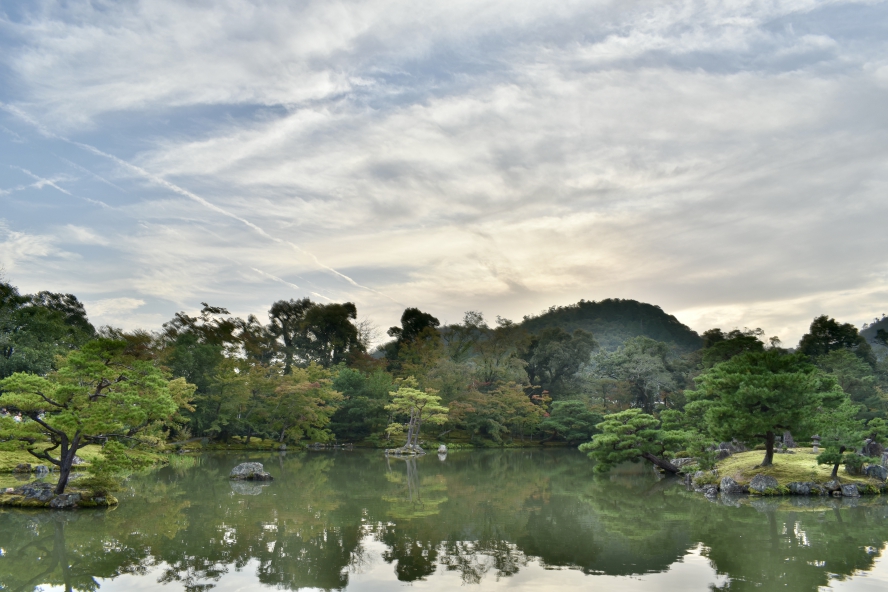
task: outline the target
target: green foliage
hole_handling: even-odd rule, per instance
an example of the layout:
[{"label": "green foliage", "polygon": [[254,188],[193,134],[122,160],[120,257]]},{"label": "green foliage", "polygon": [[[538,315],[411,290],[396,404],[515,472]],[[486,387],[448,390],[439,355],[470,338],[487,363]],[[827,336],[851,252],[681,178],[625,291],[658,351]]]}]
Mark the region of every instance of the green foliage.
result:
[{"label": "green foliage", "polygon": [[613,351],[601,351],[593,357],[592,374],[597,377],[623,382],[628,385],[629,406],[641,409],[647,413],[652,413],[657,406],[663,402],[664,394],[675,389],[676,384],[671,365],[669,346],[665,343],[656,341],[646,337],[636,337],[629,340],[622,346]]},{"label": "green foliage", "polygon": [[591,333],[578,328],[570,333],[559,327],[544,328],[539,334],[533,336],[526,351],[522,356],[526,363],[526,371],[530,383],[541,387],[555,398],[565,393],[572,379],[581,368],[590,361],[591,352],[598,346]]},{"label": "green foliage", "polygon": [[588,301],[582,300],[575,304],[562,307],[554,306],[536,316],[525,316],[521,326],[531,333],[540,333],[544,328],[557,327],[569,332],[579,328],[592,333],[603,349],[612,350],[633,337],[643,336],[674,345],[684,351],[691,351],[701,348],[702,342],[699,335],[681,323],[672,315],[668,315],[658,306],[625,299],[607,299],[600,301]]},{"label": "green foliage", "polygon": [[500,386],[490,392],[472,391],[464,399],[451,403],[449,419],[452,425],[460,426],[475,436],[484,435],[490,438],[497,444],[503,444],[507,435],[516,435],[523,438],[526,434],[531,436],[545,416],[544,400],[539,400],[540,404],[535,404],[520,385],[510,383]]},{"label": "green foliage", "polygon": [[602,422],[604,418],[601,414],[590,409],[583,401],[571,400],[567,401],[556,401],[552,404],[549,416],[542,420],[538,426],[541,431],[550,433],[552,438],[558,438],[566,441],[570,444],[589,441],[598,432],[596,425]]},{"label": "green foliage", "polygon": [[352,441],[368,438],[374,433],[379,433],[386,427],[388,415],[384,408],[388,401],[388,394],[394,384],[390,374],[380,370],[367,374],[351,368],[341,368],[332,383],[333,389],[341,393],[343,398],[331,420],[330,428],[339,440]]},{"label": "green foliage", "polygon": [[848,349],[836,349],[815,359],[816,365],[824,371],[834,376],[843,390],[849,395],[852,401],[861,405],[861,417],[867,419],[884,415],[886,408],[886,400],[885,395],[878,386],[877,379],[872,367],[860,357]]},{"label": "green foliage", "polygon": [[641,459],[663,458],[667,453],[680,450],[685,446],[688,436],[687,432],[662,429],[660,421],[653,416],[645,413],[640,409],[630,409],[625,411],[605,416],[604,421],[595,426],[600,432],[590,441],[578,447],[597,463],[595,467],[596,472],[607,472],[623,462],[637,462]]},{"label": "green foliage", "polygon": [[[169,382],[152,363],[131,359],[125,356],[126,342],[107,339],[97,339],[70,353],[61,363],[58,371],[45,377],[32,374],[18,373],[0,381],[0,404],[11,411],[21,412],[28,420],[20,423],[8,418],[2,419],[2,433],[30,444],[29,450],[34,456],[58,466],[60,474],[58,494],[64,490],[76,450],[89,443],[121,438],[130,439],[139,434],[145,443],[158,443],[162,436],[160,429],[167,422],[174,421],[180,405],[190,397],[193,387],[186,387],[183,380]],[[118,449],[113,445],[108,463],[113,466]],[[35,446],[49,438],[52,446],[45,450]]]},{"label": "green foliage", "polygon": [[440,405],[440,398],[432,391],[422,391],[418,389],[416,379],[409,378],[400,381],[399,387],[396,391],[390,392],[391,402],[384,408],[395,417],[407,418],[407,424],[395,422],[391,423],[386,431],[392,435],[407,432],[406,448],[414,448],[418,446],[420,433],[422,425],[426,423],[441,425],[447,421],[448,408]]},{"label": "green foliage", "polygon": [[764,334],[761,329],[741,331],[735,329],[726,334],[716,327],[703,333],[704,345],[702,363],[704,368],[711,368],[716,364],[730,359],[743,353],[764,351],[764,343],[758,338]]},{"label": "green foliage", "polygon": [[734,438],[751,444],[756,440],[764,440],[767,446],[765,465],[772,461],[775,434],[788,430],[798,436],[809,436],[814,428],[813,421],[824,408],[838,407],[846,398],[834,378],[818,370],[801,354],[788,355],[774,349],[765,351],[741,354],[706,371],[697,378],[698,389],[686,393],[689,402],[686,408],[688,413],[701,418],[710,436],[719,441],[729,441]]},{"label": "green foliage", "polygon": [[288,374],[294,364],[307,364],[313,362],[325,367],[330,367],[348,360],[351,355],[365,351],[353,322],[357,316],[356,306],[352,303],[317,304],[306,298],[298,300],[280,301],[274,303],[269,311],[270,324],[268,330],[270,334],[281,340],[284,366],[284,372]]},{"label": "green foliage", "polygon": [[83,305],[72,294],[57,294],[43,291],[35,295],[20,295],[16,287],[0,281],[0,380],[17,372],[45,375],[55,369],[57,357],[73,350],[95,337],[96,331],[87,319]]},{"label": "green foliage", "polygon": [[857,328],[849,323],[840,323],[826,315],[821,315],[813,320],[808,333],[801,338],[797,351],[809,356],[812,360],[828,354],[833,351],[844,349],[850,351],[871,366],[875,365],[876,360],[871,347],[865,338],[859,334]]}]

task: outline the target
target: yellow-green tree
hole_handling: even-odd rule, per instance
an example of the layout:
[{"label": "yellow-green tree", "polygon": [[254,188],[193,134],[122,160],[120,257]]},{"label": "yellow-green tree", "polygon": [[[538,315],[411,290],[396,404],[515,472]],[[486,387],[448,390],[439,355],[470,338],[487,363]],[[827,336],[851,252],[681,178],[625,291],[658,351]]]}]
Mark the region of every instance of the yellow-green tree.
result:
[{"label": "yellow-green tree", "polygon": [[397,391],[391,392],[392,402],[384,408],[398,418],[406,416],[408,420],[406,424],[395,422],[391,423],[387,429],[388,434],[403,433],[406,425],[407,439],[403,449],[409,451],[423,451],[419,446],[419,437],[421,428],[424,423],[442,424],[447,421],[448,408],[441,405],[440,400],[435,391],[431,389],[424,391],[418,389],[416,380],[412,377],[402,380]]}]

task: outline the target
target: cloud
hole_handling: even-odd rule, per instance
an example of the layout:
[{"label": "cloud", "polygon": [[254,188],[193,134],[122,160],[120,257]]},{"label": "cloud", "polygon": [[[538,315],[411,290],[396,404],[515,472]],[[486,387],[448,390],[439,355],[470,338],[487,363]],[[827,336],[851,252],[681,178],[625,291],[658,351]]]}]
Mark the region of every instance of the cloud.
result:
[{"label": "cloud", "polygon": [[[888,67],[888,7],[884,3],[814,2],[568,2],[553,6],[531,2],[411,3],[387,0],[359,2],[233,2],[223,4],[131,3],[95,8],[85,1],[45,6],[4,24],[17,41],[0,42],[10,84],[0,94],[3,109],[29,130],[4,122],[33,152],[11,149],[0,156],[22,170],[44,170],[26,162],[50,151],[87,176],[52,186],[114,203],[114,211],[43,221],[55,205],[18,202],[9,219],[18,233],[65,228],[61,236],[85,246],[106,240],[101,261],[82,284],[98,292],[102,277],[159,309],[186,308],[204,300],[259,314],[273,299],[306,296],[353,301],[385,326],[395,323],[404,305],[415,305],[450,319],[471,308],[512,317],[585,298],[628,297],[654,302],[696,327],[758,325],[791,343],[821,311],[858,322],[871,318],[888,283],[885,253],[888,113],[883,109]],[[11,180],[3,200],[31,194]]]}]

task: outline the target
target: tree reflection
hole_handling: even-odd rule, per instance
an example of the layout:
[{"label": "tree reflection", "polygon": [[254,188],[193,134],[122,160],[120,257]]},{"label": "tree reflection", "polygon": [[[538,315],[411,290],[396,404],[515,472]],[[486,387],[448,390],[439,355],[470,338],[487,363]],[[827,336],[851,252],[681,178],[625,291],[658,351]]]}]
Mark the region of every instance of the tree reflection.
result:
[{"label": "tree reflection", "polygon": [[[269,457],[204,456],[192,469],[160,471],[133,477],[118,509],[57,513],[0,510],[0,590],[29,592],[47,584],[73,591],[96,591],[100,579],[132,574],[190,592],[209,591],[235,569],[255,573],[256,582],[281,589],[344,590],[356,573],[380,560],[390,563],[392,580],[412,582],[456,572],[464,584],[483,585],[490,578],[509,578],[535,562],[546,568],[571,568],[589,574],[634,575],[664,572],[698,546],[716,572],[728,578],[721,590],[819,589],[832,579],[871,569],[888,539],[888,505],[880,499],[725,499],[713,502],[634,465],[605,476],[593,476],[585,457],[577,453],[534,451],[449,454],[448,459],[388,459],[375,453],[299,454]],[[259,460],[276,471],[277,481],[260,489],[230,487],[227,477],[230,467],[243,460]]]}]

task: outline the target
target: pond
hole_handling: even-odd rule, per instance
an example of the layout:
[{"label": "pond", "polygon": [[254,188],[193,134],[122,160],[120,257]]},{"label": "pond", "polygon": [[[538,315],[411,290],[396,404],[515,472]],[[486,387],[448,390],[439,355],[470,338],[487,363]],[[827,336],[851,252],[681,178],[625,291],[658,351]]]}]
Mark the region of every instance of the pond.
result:
[{"label": "pond", "polygon": [[[614,591],[657,590],[874,590],[888,587],[888,567],[881,557],[888,539],[888,501],[878,497],[858,499],[711,500],[689,492],[675,479],[660,479],[644,465],[629,465],[607,475],[593,475],[590,461],[578,451],[521,449],[501,451],[454,451],[443,460],[434,454],[414,460],[386,459],[380,452],[236,453],[201,455],[192,466],[168,467],[129,479],[116,509],[58,512],[7,510],[0,512],[0,591],[116,590],[225,591],[262,589],[378,591],[410,586],[417,590],[559,590],[605,589]],[[263,462],[277,480],[269,484],[228,482],[229,469],[246,460]]]}]

